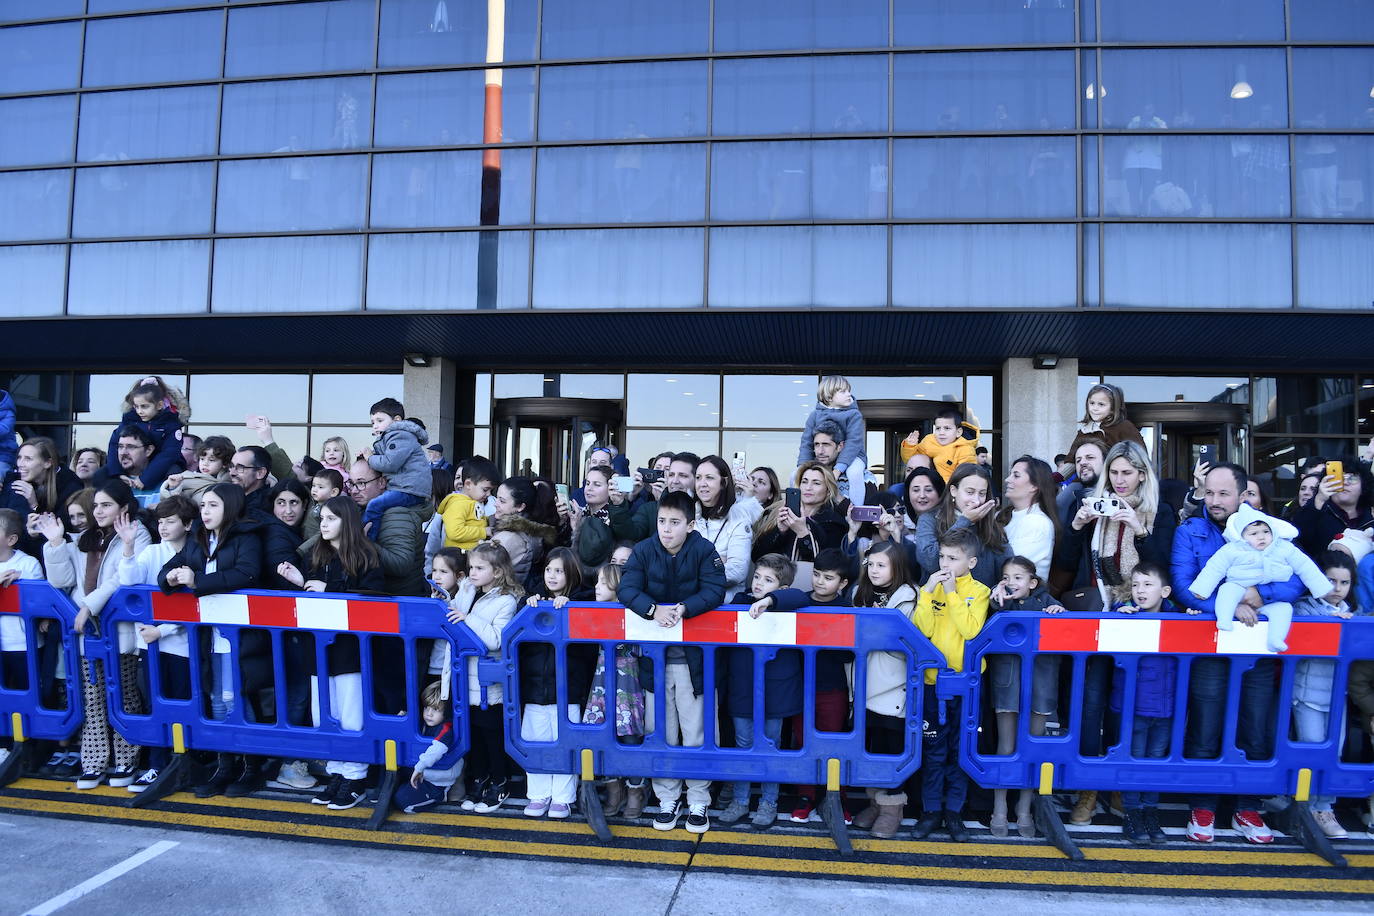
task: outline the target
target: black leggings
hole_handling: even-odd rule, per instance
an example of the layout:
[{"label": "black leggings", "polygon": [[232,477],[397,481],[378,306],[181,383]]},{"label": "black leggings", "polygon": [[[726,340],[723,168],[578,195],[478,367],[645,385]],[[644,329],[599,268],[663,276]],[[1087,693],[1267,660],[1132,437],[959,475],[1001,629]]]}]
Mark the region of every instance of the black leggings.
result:
[{"label": "black leggings", "polygon": [[478,706],[469,706],[471,748],[468,757],[468,772],[473,780],[486,779],[497,783],[505,781],[509,775],[510,765],[504,743],[504,733],[503,704],[491,704],[485,710]]}]

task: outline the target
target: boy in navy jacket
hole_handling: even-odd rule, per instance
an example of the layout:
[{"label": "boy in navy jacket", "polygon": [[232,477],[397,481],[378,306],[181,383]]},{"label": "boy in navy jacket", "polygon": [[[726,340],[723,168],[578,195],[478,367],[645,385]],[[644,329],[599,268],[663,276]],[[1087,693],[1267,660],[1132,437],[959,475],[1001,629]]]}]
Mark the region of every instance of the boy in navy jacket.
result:
[{"label": "boy in navy jacket", "polygon": [[[657,536],[638,542],[626,564],[616,596],[626,608],[664,628],[676,628],[684,617],[693,617],[719,606],[725,597],[724,564],[712,544],[695,531],[695,500],[685,492],[665,492],[657,507]],[[700,647],[671,645],[664,651],[665,735],[668,745],[701,746],[704,740],[704,658]],[[656,778],[652,783],[661,809],[654,822],[655,830],[672,831],[681,815],[682,779]],[[688,814],[685,829],[698,834],[709,830],[710,780],[686,780]],[[655,704],[652,659],[643,656],[640,668],[641,680],[646,690],[647,731],[654,731]]]}]

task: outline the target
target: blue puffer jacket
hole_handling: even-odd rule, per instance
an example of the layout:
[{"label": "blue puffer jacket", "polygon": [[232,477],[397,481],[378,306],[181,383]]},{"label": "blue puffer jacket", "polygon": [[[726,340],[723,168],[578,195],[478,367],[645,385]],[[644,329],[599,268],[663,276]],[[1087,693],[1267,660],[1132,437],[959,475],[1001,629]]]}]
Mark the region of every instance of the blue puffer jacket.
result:
[{"label": "blue puffer jacket", "polygon": [[17,458],[17,448],[15,436],[16,420],[16,410],[15,405],[8,391],[0,388],[0,465],[4,465],[11,469],[15,466]]},{"label": "blue puffer jacket", "polygon": [[140,478],[144,489],[156,490],[168,476],[185,470],[185,463],[181,453],[183,429],[182,422],[176,413],[164,408],[149,421],[141,421],[135,411],[128,411],[123,415],[121,423],[112,433],[109,441],[107,463],[104,469],[109,478],[117,478],[124,474],[118,460],[117,449],[120,429],[129,425],[137,426],[149,433],[155,443],[155,450]]},{"label": "blue puffer jacket", "polygon": [[[1136,716],[1167,718],[1174,716],[1178,666],[1177,659],[1171,656],[1145,655],[1140,658],[1137,669],[1134,712]],[[1122,712],[1124,707],[1125,668],[1117,666],[1118,675],[1114,677],[1110,705],[1113,711]],[[1160,608],[1161,612],[1177,612],[1182,610],[1166,598]]]},{"label": "blue puffer jacket", "polygon": [[425,499],[431,498],[432,490],[432,471],[424,449],[428,441],[427,432],[417,424],[407,420],[397,420],[373,441],[373,454],[367,459],[370,467],[388,478],[388,490],[410,494]]}]

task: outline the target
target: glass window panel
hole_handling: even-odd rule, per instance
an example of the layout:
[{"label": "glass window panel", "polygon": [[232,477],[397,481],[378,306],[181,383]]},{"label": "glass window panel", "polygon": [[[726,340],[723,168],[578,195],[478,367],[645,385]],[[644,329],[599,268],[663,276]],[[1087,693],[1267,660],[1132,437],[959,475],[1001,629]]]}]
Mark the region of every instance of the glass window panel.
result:
[{"label": "glass window panel", "polygon": [[216,86],[196,86],[86,94],[82,99],[78,151],[78,161],[114,161],[129,159],[173,158],[214,154],[218,127],[216,118],[219,90]]},{"label": "glass window panel", "polygon": [[83,12],[85,0],[0,0],[0,22],[18,21],[30,19],[54,18],[72,15],[79,15]]},{"label": "glass window panel", "polygon": [[1073,138],[1042,137],[899,140],[894,142],[894,216],[901,218],[961,218],[1074,217],[1076,204],[1074,185],[1075,163]]},{"label": "glass window panel", "polygon": [[741,307],[793,306],[798,307],[885,307],[887,300],[887,228],[882,226],[818,226],[810,227],[736,227],[712,229],[710,285],[710,306]]},{"label": "glass window panel", "polygon": [[625,384],[623,375],[560,374],[554,377],[558,380],[558,396],[570,398],[609,399],[616,400],[624,398]]},{"label": "glass window panel", "polygon": [[96,237],[202,233],[209,231],[214,174],[213,163],[177,163],[163,165],[121,166],[78,169],[76,183],[76,196],[73,221],[73,235],[77,237]]},{"label": "glass window panel", "polygon": [[1356,405],[1358,430],[1357,434],[1363,439],[1374,436],[1374,377],[1367,376],[1360,379],[1360,387],[1357,393],[1358,400]]},{"label": "glass window panel", "polygon": [[1355,450],[1353,441],[1348,438],[1283,438],[1255,438],[1254,443],[1255,454],[1252,471],[1257,475],[1269,475],[1277,499],[1288,500],[1296,497],[1301,480],[1298,476],[1302,465],[1309,459],[1317,456],[1334,458],[1352,454]]},{"label": "glass window panel", "polygon": [[[626,423],[630,426],[652,424],[690,427],[719,426],[719,399],[720,377],[714,374],[629,374]],[[639,456],[636,460],[645,461],[652,455],[667,448],[667,444],[647,450],[628,450],[630,454]],[[711,452],[697,452],[700,456],[714,452],[714,447]]]},{"label": "glass window panel", "polygon": [[1208,41],[1283,40],[1285,32],[1283,0],[1215,0],[1202,4],[1184,0],[1159,0],[1146,4],[1133,0],[1100,0],[1101,40],[1110,42],[1173,41],[1204,42]]},{"label": "glass window panel", "polygon": [[[109,424],[100,424],[98,425],[74,425],[72,429],[73,439],[73,449],[92,447],[105,451],[108,447],[108,441],[111,429]],[[116,415],[110,423],[118,423],[120,417]],[[59,445],[63,444],[59,440]]]},{"label": "glass window panel", "polygon": [[623,230],[549,230],[536,233],[533,301],[536,308],[619,308],[696,307],[702,305],[703,229],[671,228]]},{"label": "glass window panel", "polygon": [[372,235],[369,245],[367,309],[372,310],[440,310],[490,308],[524,308],[528,306],[529,233],[525,232],[485,232]]},{"label": "glass window panel", "polygon": [[900,226],[893,229],[893,299],[894,305],[927,308],[950,307],[1059,307],[1073,305],[1076,300],[1075,228],[1067,225],[972,225],[968,226]]},{"label": "glass window panel", "polygon": [[701,61],[666,62],[546,67],[541,71],[539,138],[545,140],[622,139],[703,135],[706,128],[707,64]]},{"label": "glass window panel", "polygon": [[791,479],[797,464],[801,431],[805,423],[805,411],[795,431],[782,432],[759,430],[727,430],[722,433],[723,457],[732,462],[735,452],[744,452],[744,467],[751,473],[756,467],[767,467],[773,469],[785,487],[791,485]]},{"label": "glass window panel", "polygon": [[72,253],[68,311],[69,315],[117,315],[202,313],[206,311],[210,243],[204,240],[100,243],[74,246]]},{"label": "glass window panel", "polygon": [[715,51],[720,51],[866,47],[886,47],[888,43],[888,0],[815,0],[799,3],[794,0],[716,0],[714,9]]},{"label": "glass window panel", "polygon": [[292,3],[230,10],[225,75],[232,76],[362,69],[371,66],[373,61],[373,35],[376,11],[374,0],[332,0],[328,2]]},{"label": "glass window panel", "polygon": [[477,373],[475,378],[473,404],[474,414],[473,422],[479,424],[489,423],[490,416],[492,377],[490,373]]},{"label": "glass window panel", "polygon": [[73,87],[78,84],[81,47],[81,23],[72,22],[46,25],[7,28],[0,31],[0,95]]},{"label": "glass window panel", "polygon": [[[1127,396],[1127,403],[1160,403],[1178,401],[1191,402],[1246,403],[1248,399],[1249,378],[1237,376],[1194,377],[1177,375],[1163,376],[1136,376],[1107,374],[1104,381],[1122,388]],[[1087,389],[1080,390],[1080,400],[1086,401]]]},{"label": "glass window panel", "polygon": [[1161,49],[1153,50],[1103,50],[1101,83],[1108,89],[1101,98],[1103,127],[1132,129],[1245,128],[1279,128],[1287,125],[1287,95],[1284,52],[1278,49],[1219,49],[1193,50]]},{"label": "glass window panel", "polygon": [[360,228],[363,224],[367,159],[362,156],[332,156],[328,157],[290,157],[268,160],[229,161],[221,163],[218,191],[217,228],[222,232]]},{"label": "glass window panel", "polygon": [[713,134],[720,135],[846,133],[882,132],[887,128],[887,55],[843,55],[818,57],[717,60],[714,73]]},{"label": "glass window panel", "polygon": [[[274,424],[283,423],[304,423],[308,421],[309,376],[305,374],[197,374],[192,377],[191,395],[195,420],[207,423],[226,424],[241,424],[245,415],[260,410],[266,413]],[[239,437],[247,441],[246,431],[240,428]]]},{"label": "glass window panel", "polygon": [[71,179],[71,171],[67,169],[38,171],[0,172],[0,240],[5,241],[58,238],[66,238]]},{"label": "glass window panel", "polygon": [[1084,136],[1082,140],[1083,204],[1083,214],[1090,216],[1100,214],[1099,184],[1100,180],[1098,151],[1101,138]]},{"label": "glass window panel", "polygon": [[1098,126],[1099,112],[1105,88],[1101,84],[1098,74],[1098,52],[1086,52],[1081,55],[1081,84],[1083,88],[1080,103],[1081,121],[1084,128]]},{"label": "glass window panel", "polygon": [[1274,308],[1291,307],[1291,238],[1288,226],[1248,224],[1160,225],[1109,224],[1105,226],[1105,304],[1110,306]]},{"label": "glass window panel", "polygon": [[216,242],[213,276],[212,310],[221,313],[311,312],[357,310],[360,306],[362,249],[362,237],[340,236],[336,237],[287,237],[252,239],[227,239]]},{"label": "glass window panel", "polygon": [[712,153],[712,218],[718,220],[884,218],[887,214],[887,141],[878,140],[841,140],[833,141],[776,141],[715,144]]},{"label": "glass window panel", "polygon": [[1166,136],[1156,133],[1104,137],[1104,203],[1106,215],[1156,217],[1286,217],[1291,215],[1287,137],[1271,136]]},{"label": "glass window panel", "polygon": [[34,98],[21,98],[0,100],[0,120],[7,128],[0,132],[0,165],[35,165],[70,161],[72,156],[73,137],[76,121],[76,95],[65,95]]},{"label": "glass window panel", "polygon": [[897,46],[938,46],[1048,43],[1074,40],[1073,2],[1007,2],[1003,0],[894,0],[892,22]]},{"label": "glass window panel", "polygon": [[496,376],[495,381],[495,387],[492,397],[498,399],[528,397],[544,397],[544,374],[524,373],[517,374],[503,373]]},{"label": "glass window panel", "polygon": [[223,44],[223,13],[218,11],[199,12],[94,20],[87,23],[85,65],[83,85],[92,86],[192,80],[219,77]]},{"label": "glass window panel", "polygon": [[1323,48],[1317,49],[1295,48],[1293,54],[1292,79],[1295,111],[1302,113],[1306,127],[1374,129],[1374,63],[1374,48]]},{"label": "glass window panel", "polygon": [[665,144],[588,147],[553,147],[540,150],[539,159],[536,221],[542,223],[598,223],[702,220],[705,212],[705,146],[701,144]]},{"label": "glass window panel", "polygon": [[919,54],[899,54],[894,61],[894,114],[897,130],[944,132],[948,131],[1073,129],[1074,125],[1074,58],[1071,52],[1029,51]]},{"label": "glass window panel", "polygon": [[913,375],[893,376],[849,376],[856,396],[861,401],[871,399],[926,399],[959,402],[963,395],[963,379],[959,377],[937,377]]},{"label": "glass window panel", "polygon": [[1296,137],[1298,215],[1304,217],[1362,219],[1374,219],[1374,136],[1309,135]]},{"label": "glass window panel", "polygon": [[[371,223],[374,228],[403,228],[481,225],[482,150],[379,155],[373,161]],[[530,220],[530,150],[501,151],[499,223],[522,224]]]},{"label": "glass window panel", "polygon": [[637,0],[598,0],[594,4],[581,0],[544,0],[542,13],[543,29],[542,55],[545,59],[626,56],[649,56],[708,50],[709,0],[658,0],[650,4]]},{"label": "glass window panel", "polygon": [[[143,375],[123,374],[86,374],[78,372],[75,376],[75,388],[74,397],[77,422],[82,423],[106,423],[104,437],[95,443],[103,450],[108,442],[110,431],[109,425],[119,421],[124,411],[122,404],[126,396]],[[160,371],[159,375],[167,384],[187,393],[187,375],[171,375]]]},{"label": "glass window panel", "polygon": [[[327,374],[317,372],[312,379],[312,423],[345,424],[358,423],[366,420],[366,405],[360,405],[361,399],[371,403],[389,396],[403,401],[404,387],[402,372],[390,373]],[[349,439],[349,446],[356,450],[371,441],[370,430],[365,429],[350,435],[358,440]],[[359,392],[367,392],[366,397],[360,398]]]},{"label": "glass window panel", "polygon": [[966,383],[965,406],[969,421],[985,430],[996,427],[996,420],[994,415],[993,380],[991,376],[968,376]]},{"label": "glass window panel", "polygon": [[356,148],[367,145],[371,132],[371,79],[366,77],[281,81],[226,85],[224,92],[221,138],[221,153],[228,154]]},{"label": "glass window panel", "polygon": [[9,391],[15,403],[16,418],[21,422],[46,422],[63,424],[71,422],[73,377],[69,372],[0,372],[0,387]]},{"label": "glass window panel", "polygon": [[[328,439],[337,436],[343,438],[348,448],[344,451],[350,455],[356,454],[363,445],[370,444],[373,438],[369,426],[356,426],[313,425],[308,428],[310,441],[309,454],[318,460],[322,460],[323,445]],[[396,399],[400,399],[399,387]],[[315,376],[316,380],[322,376]]]},{"label": "glass window panel", "polygon": [[1306,41],[1374,41],[1374,5],[1366,0],[1355,2],[1348,0],[1289,0],[1290,35],[1293,40]]},{"label": "glass window panel", "polygon": [[1089,307],[1101,306],[1101,224],[1084,224],[1082,228],[1083,256],[1083,285],[1082,292],[1084,304]]},{"label": "glass window panel", "polygon": [[[474,144],[483,142],[484,93],[483,70],[459,72],[383,75],[378,78],[375,144],[383,147]],[[533,68],[503,70],[501,141],[522,142],[533,138]]]},{"label": "glass window panel", "polygon": [[1352,406],[1355,400],[1354,379],[1349,376],[1322,377],[1305,374],[1255,378],[1255,408],[1252,420],[1256,434],[1289,433],[1333,435],[1350,435],[1355,432]]},{"label": "glass window panel", "polygon": [[[379,63],[382,67],[472,63],[487,61],[488,0],[382,0]],[[504,0],[503,60],[532,60],[535,56],[537,29],[537,0]]]},{"label": "glass window panel", "polygon": [[31,245],[0,247],[0,314],[7,318],[62,315],[66,272],[66,245]]},{"label": "glass window panel", "polygon": [[[815,405],[817,378],[814,374],[784,376],[762,375],[726,375],[724,379],[724,425],[732,427],[762,427],[796,429],[796,433],[790,433],[792,454],[787,459],[789,466],[795,466],[800,431],[804,427],[810,411]],[[751,462],[761,463],[750,456]]]},{"label": "glass window panel", "polygon": [[1298,227],[1298,289],[1299,305],[1307,307],[1357,309],[1366,310],[1374,307],[1374,225],[1305,225]]},{"label": "glass window panel", "polygon": [[720,434],[715,430],[655,429],[631,429],[626,431],[626,448],[622,451],[640,464],[631,463],[632,468],[642,466],[643,461],[663,451],[687,451],[702,456],[719,453]]}]

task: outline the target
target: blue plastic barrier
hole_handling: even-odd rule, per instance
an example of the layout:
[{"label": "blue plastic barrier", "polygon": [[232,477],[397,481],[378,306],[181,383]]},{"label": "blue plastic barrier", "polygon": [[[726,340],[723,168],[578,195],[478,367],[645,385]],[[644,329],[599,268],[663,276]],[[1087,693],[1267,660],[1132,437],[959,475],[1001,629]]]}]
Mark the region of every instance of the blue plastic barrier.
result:
[{"label": "blue plastic barrier", "polygon": [[[1054,788],[1130,790],[1204,794],[1291,795],[1305,802],[1310,793],[1367,795],[1374,791],[1374,767],[1342,764],[1339,759],[1343,736],[1339,724],[1350,660],[1374,657],[1374,622],[1298,617],[1287,638],[1288,650],[1278,657],[1266,649],[1267,621],[1221,633],[1214,618],[1168,614],[1067,613],[1055,615],[1014,612],[993,614],[979,635],[967,643],[965,672],[941,674],[939,695],[963,697],[964,724],[960,763],[975,781],[987,788],[1037,788],[1045,796]],[[1138,665],[1150,655],[1174,656],[1179,660],[1168,751],[1160,758],[1135,757],[1131,752]],[[1021,666],[1021,698],[1015,751],[1008,755],[982,754],[978,748],[978,732],[989,682],[980,664],[997,655],[1015,657]],[[1228,658],[1220,755],[1211,759],[1184,756],[1191,676],[1199,660]],[[1291,699],[1295,667],[1305,657],[1336,660],[1332,723],[1322,744],[1302,743],[1290,738]],[[1242,678],[1266,657],[1277,661],[1274,752],[1269,759],[1252,760],[1237,745]],[[1114,679],[1122,680],[1120,713],[1107,713],[1107,720],[1119,719],[1119,729],[1107,729],[1102,756],[1085,756],[1080,750],[1088,659],[1110,656]],[[1055,656],[1072,669],[1068,706],[1057,709],[1061,729],[1051,736],[1030,733],[1033,664],[1037,656]]]},{"label": "blue plastic barrier", "polygon": [[[573,603],[558,611],[549,602],[521,609],[504,631],[502,648],[507,746],[512,757],[529,772],[581,774],[585,811],[596,795],[587,791],[594,774],[828,785],[898,786],[919,767],[921,751],[924,673],[943,666],[943,657],[904,615],[889,609],[827,607],[766,613],[754,620],[743,607],[725,606],[665,629],[616,604]],[[530,642],[553,645],[558,667],[557,708],[585,704],[586,697],[569,697],[566,675],[569,644],[599,643],[608,661],[608,675],[613,678],[615,645],[636,644],[653,664],[655,685],[664,684],[664,652],[673,645],[692,645],[704,649],[704,738],[701,747],[669,746],[665,736],[665,694],[661,689],[653,694],[656,730],[637,745],[617,741],[614,714],[598,725],[559,720],[557,739],[547,742],[525,741],[520,734],[520,647]],[[873,652],[893,652],[905,657],[907,719],[903,753],[896,755],[872,754],[865,749],[866,657]],[[778,748],[764,737],[764,665],[781,646],[802,652],[805,676],[802,747],[796,751]],[[751,748],[717,746],[716,648],[754,648],[754,740]],[[838,733],[816,729],[814,678],[817,652],[848,649],[858,660],[852,667],[853,726]],[[847,849],[842,817],[828,817],[840,848]],[[610,833],[593,820],[593,827],[606,839]],[[838,792],[826,793],[838,809]]]},{"label": "blue plastic barrier", "polygon": [[[0,767],[0,786],[6,785],[18,776],[24,764],[26,740],[58,740],[70,736],[82,722],[83,714],[80,685],[80,667],[73,627],[77,610],[67,596],[44,580],[21,580],[7,587],[0,588],[0,618],[22,621],[27,649],[24,656],[26,686],[22,689],[8,689],[0,681],[0,733],[13,736],[16,748]],[[49,686],[62,690],[63,701],[61,706],[44,705],[42,697],[45,678],[53,673],[43,671],[39,650],[40,628],[44,624],[47,632],[41,635],[42,642],[56,641],[56,648],[65,660],[66,679],[63,684]]]},{"label": "blue plastic barrier", "polygon": [[[385,765],[388,778],[372,826],[384,819],[397,766],[414,761],[432,740],[420,734],[420,676],[428,661],[428,642],[439,638],[450,643],[454,672],[462,672],[467,657],[487,652],[467,627],[447,623],[444,602],[427,598],[382,598],[310,592],[247,591],[197,598],[187,591],[167,595],[149,587],[123,588],[108,601],[102,620],[109,717],[113,727],[134,744],[171,747],[180,755],[184,749],[230,752],[296,759],[330,759]],[[171,699],[164,691],[157,658],[160,640],[148,645],[147,679],[151,710],[143,714],[122,709],[117,630],[121,624],[179,624],[188,630],[191,698]],[[327,679],[326,646],[344,635],[358,640],[364,710],[361,730],[345,730],[331,707]],[[303,634],[313,635],[313,653],[317,678],[319,725],[289,723],[285,637]],[[245,631],[260,631],[270,637],[274,713],[257,722],[245,715],[241,639]],[[383,639],[401,641],[405,716],[379,712],[373,699],[380,672],[374,669],[374,643]],[[202,651],[212,637],[212,627],[228,640],[235,701],[226,719],[210,719],[208,656]],[[456,674],[450,682],[455,737],[461,752],[467,752],[467,678]]]}]

